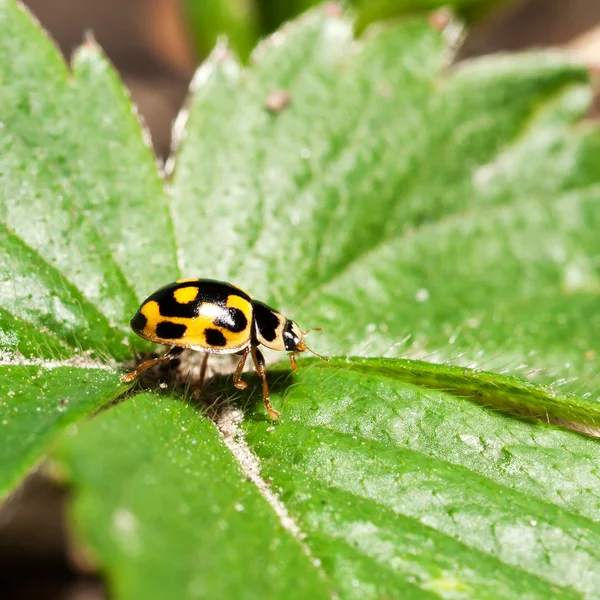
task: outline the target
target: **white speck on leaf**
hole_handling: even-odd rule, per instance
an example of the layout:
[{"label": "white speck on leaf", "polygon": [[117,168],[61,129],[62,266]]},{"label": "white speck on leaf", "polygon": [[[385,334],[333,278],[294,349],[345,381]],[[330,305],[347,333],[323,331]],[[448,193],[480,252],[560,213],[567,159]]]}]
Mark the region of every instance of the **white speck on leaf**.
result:
[{"label": "white speck on leaf", "polygon": [[13,332],[0,329],[0,346],[7,348],[16,348],[18,344],[19,340],[18,336]]},{"label": "white speck on leaf", "polygon": [[592,293],[600,293],[600,279],[596,273],[594,267],[586,261],[577,261],[566,265],[563,271],[563,289],[568,293],[573,293],[582,291]]},{"label": "white speck on leaf", "polygon": [[422,289],[417,290],[415,297],[418,302],[425,302],[429,299],[430,295],[428,290],[424,288],[420,288]]},{"label": "white speck on leaf", "polygon": [[113,515],[113,522],[115,526],[120,532],[127,533],[132,533],[137,527],[137,522],[134,516],[128,509],[122,507],[118,507],[115,511]]},{"label": "white speck on leaf", "polygon": [[137,520],[131,511],[123,507],[119,507],[113,512],[112,519],[113,528],[120,538],[124,549],[131,555],[135,555],[139,553],[141,546],[139,535],[139,525]]},{"label": "white speck on leaf", "polygon": [[459,437],[464,443],[474,448],[475,448],[481,452],[484,448],[482,443],[479,437],[474,435],[466,434],[460,434]]}]

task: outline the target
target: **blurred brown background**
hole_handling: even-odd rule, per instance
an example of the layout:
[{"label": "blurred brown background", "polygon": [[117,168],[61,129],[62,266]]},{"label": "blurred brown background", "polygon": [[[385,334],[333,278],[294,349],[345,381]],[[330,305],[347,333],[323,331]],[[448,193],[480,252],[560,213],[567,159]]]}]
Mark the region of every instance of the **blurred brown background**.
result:
[{"label": "blurred brown background", "polygon": [[[86,31],[91,31],[122,75],[151,131],[157,152],[163,156],[168,153],[171,123],[181,105],[196,65],[202,57],[196,56],[191,36],[186,26],[185,11],[182,0],[24,0],[26,4],[50,33],[67,57],[82,41]],[[513,0],[509,7],[473,28],[461,54],[462,58],[504,50],[513,50],[538,46],[563,45],[600,24],[600,0]]]},{"label": "blurred brown background", "polygon": [[[188,29],[181,0],[25,0],[27,5],[57,42],[67,57],[82,41],[86,32],[91,31],[121,74],[151,131],[157,153],[165,157],[169,150],[171,124],[181,105],[194,70],[201,57],[196,57]],[[63,522],[65,492],[50,484],[48,479],[37,474],[0,509],[0,598],[7,600],[98,600],[105,597],[99,577],[85,571],[83,557],[69,556]],[[600,31],[594,31],[600,24],[600,0],[528,0],[514,4],[474,27],[461,52],[462,58],[498,51],[555,45],[576,49],[580,56],[597,70],[600,63]]]}]

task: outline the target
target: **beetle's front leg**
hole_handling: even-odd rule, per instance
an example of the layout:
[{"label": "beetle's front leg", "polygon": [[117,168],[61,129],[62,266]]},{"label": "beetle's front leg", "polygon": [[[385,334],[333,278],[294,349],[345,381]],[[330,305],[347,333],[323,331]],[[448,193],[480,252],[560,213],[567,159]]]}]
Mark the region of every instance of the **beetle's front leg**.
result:
[{"label": "beetle's front leg", "polygon": [[297,353],[293,352],[289,354],[289,358],[292,371],[296,373],[297,367],[297,361],[296,354]]},{"label": "beetle's front leg", "polygon": [[263,393],[263,400],[266,408],[272,418],[277,420],[280,416],[280,413],[271,407],[270,397],[266,374],[265,361],[262,354],[256,345],[251,345],[251,350],[254,363],[256,370],[262,379],[263,385],[262,389]]}]

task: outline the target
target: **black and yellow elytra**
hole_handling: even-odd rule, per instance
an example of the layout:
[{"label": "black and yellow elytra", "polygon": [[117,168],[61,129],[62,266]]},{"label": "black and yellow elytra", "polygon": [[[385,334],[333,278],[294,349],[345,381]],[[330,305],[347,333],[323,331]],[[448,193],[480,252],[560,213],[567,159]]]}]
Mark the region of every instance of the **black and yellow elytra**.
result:
[{"label": "black and yellow elytra", "polygon": [[306,332],[302,332],[296,323],[263,303],[254,299],[243,290],[231,284],[209,279],[183,279],[159,288],[145,300],[131,320],[131,326],[135,333],[145,339],[169,346],[170,350],[162,357],[145,362],[134,371],[122,377],[123,382],[133,381],[140,373],[157,363],[170,361],[186,349],[216,354],[240,354],[241,358],[234,376],[234,385],[240,389],[247,387],[241,376],[248,354],[252,354],[255,367],[263,382],[263,398],[267,409],[272,418],[279,418],[279,413],[271,407],[267,382],[264,357],[257,347],[261,344],[271,349],[290,352],[291,369],[296,370],[296,354],[309,350],[303,338]]}]

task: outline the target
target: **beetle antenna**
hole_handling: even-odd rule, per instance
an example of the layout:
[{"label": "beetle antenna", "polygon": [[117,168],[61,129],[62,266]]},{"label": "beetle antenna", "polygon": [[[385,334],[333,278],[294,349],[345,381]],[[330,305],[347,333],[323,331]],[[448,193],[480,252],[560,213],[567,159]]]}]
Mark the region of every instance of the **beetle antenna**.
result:
[{"label": "beetle antenna", "polygon": [[312,350],[307,346],[306,348],[310,353],[326,362],[328,362],[330,359],[327,357],[325,357],[317,353]]},{"label": "beetle antenna", "polygon": [[306,331],[303,331],[301,332],[303,336],[313,331],[321,332],[324,330],[320,327],[316,327],[318,328],[312,328]]}]

